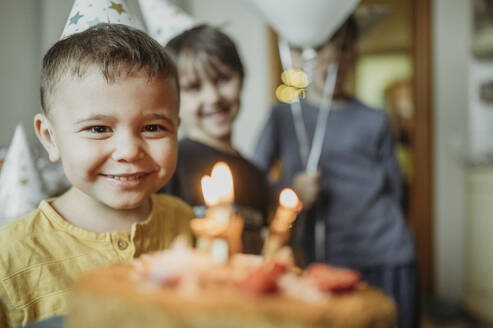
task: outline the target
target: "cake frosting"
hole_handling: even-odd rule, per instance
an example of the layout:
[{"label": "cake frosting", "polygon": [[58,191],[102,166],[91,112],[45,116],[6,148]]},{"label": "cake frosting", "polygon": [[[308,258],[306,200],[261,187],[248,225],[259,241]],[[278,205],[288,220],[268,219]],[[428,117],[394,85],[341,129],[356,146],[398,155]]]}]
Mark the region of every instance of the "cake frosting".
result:
[{"label": "cake frosting", "polygon": [[185,243],[178,241],[171,249],[143,256],[129,264],[115,265],[92,272],[84,276],[76,283],[70,303],[67,324],[69,328],[118,326],[123,327],[285,327],[394,327],[396,322],[396,305],[380,291],[370,287],[361,281],[361,275],[356,271],[332,267],[324,264],[313,264],[303,271],[295,266],[291,250],[285,246],[269,258],[253,255],[235,254],[225,263],[216,262],[208,253],[187,247]]}]

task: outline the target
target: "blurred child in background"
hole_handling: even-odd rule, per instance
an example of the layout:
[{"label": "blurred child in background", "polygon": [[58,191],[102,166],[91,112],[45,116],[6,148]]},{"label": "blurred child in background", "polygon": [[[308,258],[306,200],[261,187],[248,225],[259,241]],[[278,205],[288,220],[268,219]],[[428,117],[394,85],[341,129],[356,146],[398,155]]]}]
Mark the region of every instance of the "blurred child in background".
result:
[{"label": "blurred child in background", "polygon": [[[382,289],[396,300],[399,311],[399,327],[417,327],[417,282],[414,246],[411,234],[404,220],[401,206],[402,188],[401,173],[395,157],[392,132],[387,115],[382,111],[371,109],[344,91],[344,80],[355,61],[355,48],[358,32],[355,20],[351,17],[328,42],[318,48],[313,63],[312,81],[307,92],[307,99],[301,101],[303,122],[308,140],[312,141],[323,97],[330,62],[338,61],[338,73],[335,85],[332,105],[328,117],[323,146],[317,172],[307,174],[298,148],[299,143],[289,104],[279,103],[274,106],[260,136],[252,159],[260,169],[267,173],[276,161],[280,160],[282,168],[281,186],[292,186],[303,202],[305,209],[305,222],[298,222],[298,226],[303,228],[300,243],[303,250],[305,265],[315,261],[360,270],[368,283]],[[300,68],[302,55],[300,50],[292,49],[293,66]],[[324,236],[322,245],[315,236],[320,233]],[[317,231],[315,227],[322,227],[324,231]]]},{"label": "blurred child in background", "polygon": [[240,154],[232,145],[232,135],[233,125],[240,109],[240,100],[244,77],[244,68],[234,42],[224,33],[217,28],[206,25],[201,25],[190,29],[175,37],[168,42],[166,49],[175,59],[178,68],[181,97],[180,102],[181,113],[186,129],[187,136],[179,142],[179,154],[176,174],[163,191],[171,193],[182,198],[195,208],[196,215],[201,216],[205,213],[205,206],[200,183],[202,176],[210,173],[214,164],[219,161],[225,161],[231,169],[234,183],[234,210],[246,221],[243,236],[243,251],[247,253],[260,253],[262,246],[261,230],[266,224],[270,200],[267,183],[264,174]]}]

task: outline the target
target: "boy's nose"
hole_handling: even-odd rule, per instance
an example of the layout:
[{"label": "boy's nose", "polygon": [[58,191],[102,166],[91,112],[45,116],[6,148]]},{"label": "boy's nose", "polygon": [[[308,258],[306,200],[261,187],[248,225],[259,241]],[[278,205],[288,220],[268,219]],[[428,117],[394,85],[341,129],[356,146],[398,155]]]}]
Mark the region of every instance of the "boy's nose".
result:
[{"label": "boy's nose", "polygon": [[220,101],[220,95],[218,87],[212,83],[207,83],[204,87],[203,95],[204,99],[204,101],[208,104],[214,104]]},{"label": "boy's nose", "polygon": [[144,158],[144,151],[141,146],[140,140],[134,136],[120,136],[115,142],[115,148],[112,155],[112,159],[116,161],[132,162]]}]

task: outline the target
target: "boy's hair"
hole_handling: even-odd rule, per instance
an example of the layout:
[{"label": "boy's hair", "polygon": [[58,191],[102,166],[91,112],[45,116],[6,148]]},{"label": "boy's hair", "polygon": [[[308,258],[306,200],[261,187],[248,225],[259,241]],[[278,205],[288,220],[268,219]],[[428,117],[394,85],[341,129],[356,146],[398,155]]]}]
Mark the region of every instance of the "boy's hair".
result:
[{"label": "boy's hair", "polygon": [[231,38],[219,29],[205,24],[203,24],[192,28],[180,34],[169,41],[166,46],[166,50],[176,59],[184,53],[189,53],[193,55],[200,54],[206,54],[209,59],[217,58],[225,65],[232,69],[240,75],[240,79],[243,80],[245,75],[244,68],[235,44]]},{"label": "boy's hair", "polygon": [[174,81],[179,91],[176,67],[161,45],[143,32],[126,25],[101,23],[82,32],[74,34],[54,44],[44,56],[41,74],[41,86],[40,90],[42,108],[45,113],[49,112],[51,98],[55,91],[58,83],[65,77],[71,77],[82,78],[90,67],[96,67],[110,84],[119,78],[137,71],[144,71],[150,81],[153,77],[170,78]]}]

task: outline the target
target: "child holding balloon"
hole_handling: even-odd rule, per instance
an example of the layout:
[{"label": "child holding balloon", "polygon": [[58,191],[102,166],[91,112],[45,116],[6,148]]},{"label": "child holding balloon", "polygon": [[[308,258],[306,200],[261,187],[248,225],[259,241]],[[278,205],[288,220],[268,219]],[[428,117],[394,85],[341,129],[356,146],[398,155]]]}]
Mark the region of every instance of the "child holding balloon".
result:
[{"label": "child holding balloon", "polygon": [[304,215],[297,220],[297,243],[303,250],[305,265],[316,261],[359,270],[368,283],[382,289],[396,300],[399,311],[399,327],[417,327],[417,279],[413,239],[404,219],[401,207],[402,188],[401,173],[395,157],[392,133],[388,118],[384,112],[369,108],[353,97],[344,92],[344,80],[355,59],[355,45],[358,35],[357,24],[351,16],[329,41],[309,53],[292,47],[288,55],[293,67],[304,68],[311,82],[307,91],[307,98],[293,104],[279,103],[274,106],[260,136],[252,159],[261,170],[268,172],[276,160],[280,160],[282,169],[279,185],[293,187],[303,202],[305,210]]}]

